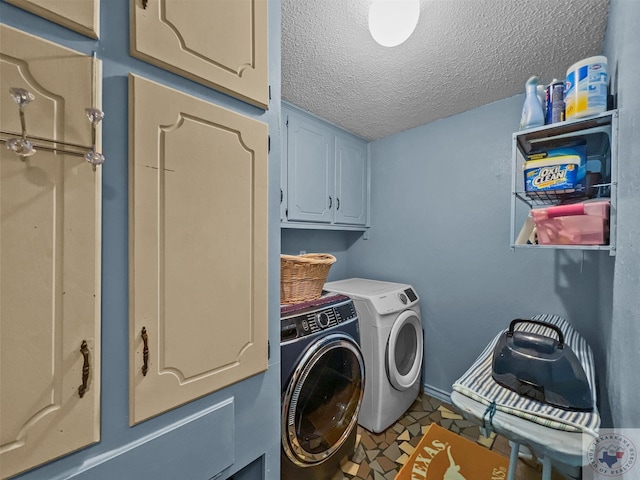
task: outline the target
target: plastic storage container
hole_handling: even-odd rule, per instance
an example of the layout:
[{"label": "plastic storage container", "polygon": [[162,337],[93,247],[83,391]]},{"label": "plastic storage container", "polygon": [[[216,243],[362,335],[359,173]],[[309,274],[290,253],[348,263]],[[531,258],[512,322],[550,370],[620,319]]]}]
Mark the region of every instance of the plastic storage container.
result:
[{"label": "plastic storage container", "polygon": [[549,149],[528,154],[528,160],[523,164],[525,193],[529,196],[535,197],[542,193],[552,192],[556,194],[563,194],[572,193],[578,190],[583,190],[585,186],[586,168],[586,144],[583,142],[569,146]]},{"label": "plastic storage container", "polygon": [[603,56],[593,56],[580,61],[572,65],[567,71],[565,90],[565,119],[586,117],[604,112],[607,106],[607,89],[608,85],[607,58]]},{"label": "plastic storage container", "polygon": [[530,212],[535,223],[538,239],[538,243],[544,245],[603,245],[607,243],[610,199],[606,198],[599,198],[578,203],[535,209]]}]

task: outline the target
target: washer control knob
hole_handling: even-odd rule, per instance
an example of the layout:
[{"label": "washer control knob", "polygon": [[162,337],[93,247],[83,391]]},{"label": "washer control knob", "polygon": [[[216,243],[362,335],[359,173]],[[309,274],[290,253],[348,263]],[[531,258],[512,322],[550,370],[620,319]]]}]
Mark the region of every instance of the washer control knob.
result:
[{"label": "washer control knob", "polygon": [[404,293],[400,293],[399,295],[399,299],[401,302],[401,303],[406,305],[408,301],[408,300],[405,294]]},{"label": "washer control knob", "polygon": [[316,317],[316,321],[321,328],[323,329],[328,327],[329,325],[330,320],[329,315],[325,312],[319,312]]}]

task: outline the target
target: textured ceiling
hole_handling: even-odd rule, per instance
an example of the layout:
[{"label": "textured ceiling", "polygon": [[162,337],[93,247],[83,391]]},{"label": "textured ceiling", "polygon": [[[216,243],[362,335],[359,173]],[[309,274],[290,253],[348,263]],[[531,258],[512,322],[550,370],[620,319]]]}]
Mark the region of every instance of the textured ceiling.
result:
[{"label": "textured ceiling", "polygon": [[388,48],[377,45],[368,32],[367,17],[370,0],[281,0],[282,18],[282,95],[283,99],[369,140],[380,138],[524,92],[525,81],[532,75],[538,75],[545,84],[555,78],[564,79],[568,67],[585,57],[601,54],[609,0],[421,0],[420,18],[415,33],[401,46]]}]

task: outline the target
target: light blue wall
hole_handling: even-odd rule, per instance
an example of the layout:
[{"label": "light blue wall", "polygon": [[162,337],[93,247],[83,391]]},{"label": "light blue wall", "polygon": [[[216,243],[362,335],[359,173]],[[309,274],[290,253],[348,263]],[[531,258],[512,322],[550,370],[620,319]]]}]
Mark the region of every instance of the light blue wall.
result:
[{"label": "light blue wall", "polygon": [[600,304],[610,297],[600,291],[600,277],[612,279],[613,261],[606,252],[582,252],[557,250],[519,250],[511,253],[509,246],[512,133],[518,129],[523,95],[513,97],[371,143],[372,165],[372,221],[368,240],[360,239],[348,250],[349,275],[410,283],[416,288],[421,298],[425,335],[424,381],[428,390],[448,395],[453,382],[465,371],[490,340],[513,319],[543,312],[559,314],[569,319],[594,347],[598,359],[604,359],[606,352],[599,344],[599,311],[612,309]]},{"label": "light blue wall", "polygon": [[[603,334],[603,326],[611,324],[614,259],[606,252],[585,252],[550,250],[511,252],[509,248],[510,193],[512,133],[518,128],[523,96],[514,97],[370,143],[372,167],[371,226],[366,239],[358,232],[282,230],[282,253],[297,254],[301,250],[333,253],[338,259],[330,271],[329,280],[358,276],[413,284],[420,294],[425,330],[424,382],[429,392],[446,398],[450,392],[452,383],[464,372],[490,339],[512,319],[542,312],[557,313],[570,319],[591,345],[598,360],[598,378],[605,379],[608,353],[607,336]],[[611,423],[605,382],[600,389],[599,402],[604,424]]]},{"label": "light blue wall", "polygon": [[311,230],[299,229],[282,229],[281,241],[282,254],[297,255],[302,251],[309,253],[330,253],[336,257],[336,261],[331,267],[326,281],[331,281],[346,278],[348,274],[348,257],[347,253],[350,242],[349,243],[350,236],[357,235],[361,235],[361,233],[349,233],[337,231]]},{"label": "light blue wall", "polygon": [[636,79],[640,78],[640,33],[636,27],[640,17],[640,2],[633,0],[611,0],[604,53],[608,57],[612,86],[620,110],[619,129],[618,250],[615,258],[603,252],[529,251],[508,252],[508,215],[510,138],[518,123],[523,96],[518,96],[372,143],[372,226],[369,240],[358,240],[347,250],[348,275],[395,280],[414,284],[421,294],[425,322],[425,383],[431,390],[448,393],[453,382],[493,334],[513,317],[544,311],[566,315],[591,344],[596,357],[599,386],[599,405],[604,426],[639,427],[640,411],[637,406],[640,390],[636,369],[640,361],[638,342],[640,338],[640,226],[638,214],[640,210],[640,139],[637,134],[640,123],[640,90]]},{"label": "light blue wall", "polygon": [[[267,112],[133,58],[129,56],[129,0],[102,0],[101,5],[101,38],[97,42],[9,5],[2,0],[0,4],[0,21],[89,55],[94,49],[103,63],[103,150],[107,160],[103,167],[102,359],[101,442],[24,475],[20,479],[59,479],[72,477],[80,479],[123,478],[145,478],[152,470],[154,480],[207,479],[218,473],[220,462],[234,461],[222,474],[223,479],[264,455],[262,463],[267,478],[279,478],[280,359],[279,354],[279,264],[280,242],[279,219],[280,129],[280,1],[269,1],[269,71],[272,99]],[[128,382],[128,260],[127,167],[128,157],[127,78],[129,71],[268,123],[272,148],[269,158],[269,204],[270,318],[269,333],[271,352],[268,371],[133,427],[129,427]],[[214,448],[218,421],[202,417],[189,427],[189,435],[185,436],[186,427],[164,432],[216,405],[233,400],[233,458],[220,459]],[[132,449],[136,444],[159,435],[148,457],[154,462],[153,470],[136,458],[136,454],[145,448]],[[194,450],[202,454],[194,456],[177,454],[178,441],[188,451]],[[111,461],[92,470],[85,469],[102,459]]]},{"label": "light blue wall", "polygon": [[491,338],[513,318],[546,311],[567,317],[593,347],[597,365],[599,406],[604,426],[640,427],[640,386],[636,371],[640,361],[640,216],[640,138],[637,131],[640,126],[640,30],[640,3],[636,0],[611,0],[604,51],[608,58],[613,93],[617,93],[619,116],[619,176],[617,224],[617,255],[611,258],[607,252],[531,251],[509,252],[509,215],[511,136],[518,126],[523,99],[520,95],[371,143],[372,164],[371,227],[367,241],[358,233],[282,231],[283,253],[295,253],[302,249],[331,252],[339,258],[330,275],[330,280],[357,276],[412,283],[419,291],[425,324],[425,350],[424,381],[429,391],[447,396],[453,383]]},{"label": "light blue wall", "polygon": [[618,250],[615,269],[612,322],[603,325],[602,335],[608,342],[608,359],[606,388],[609,396],[614,424],[620,427],[640,427],[640,408],[637,403],[640,396],[640,385],[638,370],[640,363],[640,138],[640,27],[640,0],[611,0],[609,17],[605,39],[605,54],[608,58],[612,89],[617,96],[620,119],[618,210]]}]

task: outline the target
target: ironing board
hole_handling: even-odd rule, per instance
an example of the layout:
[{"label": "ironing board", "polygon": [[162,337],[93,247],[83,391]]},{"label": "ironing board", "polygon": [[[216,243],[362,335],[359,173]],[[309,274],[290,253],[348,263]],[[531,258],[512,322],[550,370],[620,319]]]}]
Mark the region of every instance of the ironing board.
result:
[{"label": "ironing board", "polygon": [[[592,412],[574,412],[561,409],[522,396],[496,383],[491,376],[493,350],[504,330],[493,339],[467,371],[453,385],[451,400],[467,419],[478,422],[488,429],[507,438],[511,446],[511,455],[507,480],[514,480],[520,444],[526,446],[541,460],[543,468],[542,480],[551,480],[552,463],[560,468],[577,468],[583,466],[583,433],[596,438],[601,421],[596,406]],[[596,403],[595,369],[591,348],[566,320],[559,316],[546,314],[533,316],[532,319],[554,324],[562,330],[567,345],[571,347],[583,366],[592,392],[594,407]],[[516,330],[545,333],[546,327],[525,323],[516,325]]]}]

